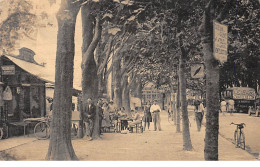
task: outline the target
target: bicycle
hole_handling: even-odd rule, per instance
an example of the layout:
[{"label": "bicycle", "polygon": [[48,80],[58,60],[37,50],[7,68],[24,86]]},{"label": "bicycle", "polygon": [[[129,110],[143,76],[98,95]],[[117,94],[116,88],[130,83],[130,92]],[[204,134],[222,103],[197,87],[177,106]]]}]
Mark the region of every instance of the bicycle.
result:
[{"label": "bicycle", "polygon": [[34,128],[34,133],[35,137],[39,140],[45,140],[49,138],[50,136],[50,119],[51,118],[48,117],[44,118],[37,123]]},{"label": "bicycle", "polygon": [[[50,138],[50,126],[51,118],[49,117],[47,117],[43,119],[35,125],[34,129],[34,133],[35,137],[39,140],[45,140]],[[71,135],[72,137],[76,137],[78,133],[78,125],[76,123],[72,123],[71,126]]]},{"label": "bicycle", "polygon": [[236,147],[240,147],[241,149],[245,150],[245,136],[243,130],[242,130],[246,124],[244,123],[236,124],[232,122],[230,125],[234,124],[234,125],[238,126],[237,127],[234,133],[234,139]]}]

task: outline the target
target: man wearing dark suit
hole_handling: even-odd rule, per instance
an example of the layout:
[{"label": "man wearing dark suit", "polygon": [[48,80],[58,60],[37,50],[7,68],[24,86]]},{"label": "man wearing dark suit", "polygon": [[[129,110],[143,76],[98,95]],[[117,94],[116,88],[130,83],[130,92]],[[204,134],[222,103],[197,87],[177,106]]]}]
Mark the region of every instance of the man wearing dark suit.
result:
[{"label": "man wearing dark suit", "polygon": [[91,98],[90,97],[87,101],[87,105],[85,109],[84,110],[83,115],[84,113],[84,121],[86,124],[86,132],[87,138],[88,140],[92,140],[93,129],[94,127],[94,123],[96,112],[96,107],[93,103]]}]

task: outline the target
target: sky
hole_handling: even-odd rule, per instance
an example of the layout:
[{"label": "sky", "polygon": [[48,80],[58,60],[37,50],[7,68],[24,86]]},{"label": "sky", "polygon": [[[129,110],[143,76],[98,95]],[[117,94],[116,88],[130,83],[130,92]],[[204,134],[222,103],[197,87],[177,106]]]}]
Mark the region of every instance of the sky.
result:
[{"label": "sky", "polygon": [[[46,63],[46,66],[50,72],[54,75],[55,69],[56,50],[57,44],[57,35],[58,29],[56,17],[55,17],[58,10],[59,10],[59,6],[60,0],[57,0],[57,2],[51,6],[47,0],[42,1],[38,0],[32,0],[35,8],[34,8],[33,12],[38,15],[43,11],[47,12],[50,17],[44,20],[40,20],[40,23],[45,24],[53,24],[45,28],[38,28],[36,34],[35,41],[28,38],[24,38],[19,41],[19,45],[14,54],[18,55],[18,48],[26,47],[32,49],[36,53],[35,58],[36,62],[41,63]],[[76,25],[75,38],[75,44],[74,79],[74,87],[76,84],[76,88],[81,85],[81,47],[82,43],[81,32],[82,32],[81,25],[81,12],[79,12]]]}]

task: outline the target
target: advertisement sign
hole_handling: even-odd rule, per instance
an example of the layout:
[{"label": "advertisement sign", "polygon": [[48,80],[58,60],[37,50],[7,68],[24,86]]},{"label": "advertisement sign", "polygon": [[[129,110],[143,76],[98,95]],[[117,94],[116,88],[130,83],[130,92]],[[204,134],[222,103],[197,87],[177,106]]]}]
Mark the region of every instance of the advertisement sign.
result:
[{"label": "advertisement sign", "polygon": [[15,75],[15,66],[13,65],[4,65],[0,68],[2,69],[2,75]]},{"label": "advertisement sign", "polygon": [[214,57],[222,63],[226,62],[227,61],[228,49],[228,26],[227,26],[223,24],[218,23],[217,21],[213,21],[213,53]]},{"label": "advertisement sign", "polygon": [[255,98],[256,94],[254,89],[253,88],[241,87],[234,87],[233,90],[233,98],[236,99],[242,99],[251,100],[255,100]]}]

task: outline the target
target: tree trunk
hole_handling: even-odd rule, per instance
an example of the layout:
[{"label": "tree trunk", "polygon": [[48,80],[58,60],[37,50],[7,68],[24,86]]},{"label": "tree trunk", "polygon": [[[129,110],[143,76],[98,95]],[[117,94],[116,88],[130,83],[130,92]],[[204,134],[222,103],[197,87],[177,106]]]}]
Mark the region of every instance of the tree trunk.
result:
[{"label": "tree trunk", "polygon": [[128,77],[126,74],[124,77],[124,81],[122,82],[124,82],[123,87],[122,96],[122,100],[123,108],[124,106],[126,112],[128,116],[131,116],[130,100],[130,86],[128,82]]},{"label": "tree trunk", "polygon": [[[122,98],[121,81],[121,69],[120,62],[121,64],[121,59],[120,59],[116,57],[115,58],[113,64],[114,82],[113,80],[114,84],[114,102],[117,108],[121,108],[122,104]],[[120,55],[115,55],[118,56]]]},{"label": "tree trunk", "polygon": [[177,99],[176,104],[176,110],[177,108],[176,113],[176,133],[180,133],[180,85],[179,81],[180,83],[179,78],[178,76],[177,89],[177,94],[176,101]]},{"label": "tree trunk", "polygon": [[185,64],[183,58],[183,52],[180,57],[179,64],[179,73],[180,91],[181,108],[182,114],[182,126],[183,144],[183,149],[186,150],[192,150],[192,146],[190,136],[189,125],[189,121],[187,108],[186,95],[186,79],[184,71],[185,67]]},{"label": "tree trunk", "polygon": [[77,160],[71,141],[71,116],[72,98],[73,78],[73,74],[74,56],[75,52],[74,43],[75,27],[76,19],[79,9],[79,5],[75,3],[73,5],[72,0],[62,0],[60,8],[57,14],[58,27],[57,44],[56,60],[55,83],[54,97],[53,108],[54,106],[53,114],[53,118],[51,124],[51,130],[49,147],[48,152],[46,158],[48,160]]},{"label": "tree trunk", "polygon": [[[97,45],[101,38],[101,32],[102,30],[99,16],[96,16],[96,22],[94,26],[94,19],[95,19],[91,13],[91,7],[92,7],[91,3],[87,3],[89,4],[85,4],[82,8],[82,17],[83,39],[82,50],[83,54],[82,59],[82,83],[83,105],[83,111],[84,111],[88,104],[87,103],[87,99],[90,98],[96,103],[97,102],[98,88],[98,84],[97,67],[94,56],[94,52]],[[95,139],[95,138],[99,138],[99,119],[95,118],[93,134],[92,138]],[[97,108],[96,113],[96,117],[99,117],[98,110]],[[95,33],[93,37],[93,28]]]},{"label": "tree trunk", "polygon": [[206,130],[205,139],[204,156],[205,160],[218,160],[218,143],[219,121],[219,69],[217,60],[213,56],[213,18],[212,14],[214,11],[213,3],[209,3],[205,10],[204,17],[203,28],[204,32],[202,40],[204,58],[206,69],[206,105],[207,109],[206,118]]},{"label": "tree trunk", "polygon": [[103,96],[105,84],[104,86],[103,72],[102,74],[98,74],[98,79],[97,77],[98,83],[98,97],[101,98]]},{"label": "tree trunk", "polygon": [[141,99],[142,99],[142,87],[143,89],[142,85],[140,75],[137,79],[137,83],[136,92],[136,97],[137,97]]},{"label": "tree trunk", "polygon": [[175,93],[171,102],[171,107],[173,111],[172,119],[174,122],[175,127],[177,125],[176,120],[177,114],[176,109],[175,105],[176,107],[175,98]]}]

